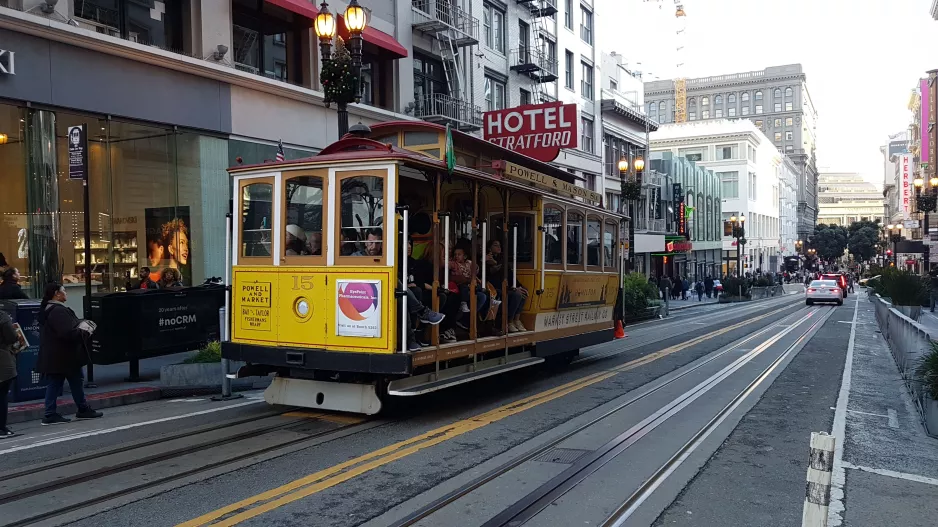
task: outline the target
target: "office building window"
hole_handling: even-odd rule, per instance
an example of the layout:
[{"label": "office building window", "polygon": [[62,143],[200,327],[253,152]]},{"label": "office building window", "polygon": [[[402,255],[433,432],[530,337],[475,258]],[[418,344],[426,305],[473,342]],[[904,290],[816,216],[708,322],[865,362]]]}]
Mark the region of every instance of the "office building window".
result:
[{"label": "office building window", "polygon": [[785,97],[792,97],[793,95],[793,91],[791,87],[787,87],[785,90]]},{"label": "office building window", "polygon": [[565,27],[572,30],[573,28],[573,0],[565,0]]},{"label": "office building window", "polygon": [[729,94],[727,100],[728,104],[734,104],[737,102],[737,98],[735,94]]},{"label": "office building window", "polygon": [[701,113],[701,119],[708,119],[710,118],[710,114],[709,110],[702,110]]},{"label": "office building window", "polygon": [[531,104],[531,93],[524,89],[520,89],[519,94],[520,95],[519,100],[519,105],[527,105]]},{"label": "office building window", "polygon": [[775,88],[773,93],[773,97],[777,99],[781,98],[782,94],[781,90],[779,88]]},{"label": "office building window", "polygon": [[749,199],[753,200],[757,200],[757,180],[756,173],[750,171],[749,176]]},{"label": "office building window", "polygon": [[776,118],[774,121],[774,125],[776,128],[781,127],[782,120],[780,118]]},{"label": "office building window", "polygon": [[716,108],[715,111],[715,118],[722,118],[723,116],[723,110],[720,108]]},{"label": "office building window", "polygon": [[486,104],[486,111],[492,111],[506,108],[506,87],[505,83],[487,75],[484,80],[484,96]]},{"label": "office building window", "polygon": [[714,99],[714,104],[717,105],[722,105],[723,103],[723,99],[721,95],[716,95]]},{"label": "office building window", "polygon": [[736,108],[734,107],[729,107],[727,111],[728,113],[728,117],[735,117],[736,115]]},{"label": "office building window", "polygon": [[741,102],[746,103],[748,103],[750,100],[750,94],[747,92],[743,92],[741,95]]},{"label": "office building window", "polygon": [[793,103],[790,101],[789,101],[785,103],[785,110],[788,111],[792,111],[793,109]]},{"label": "office building window", "polygon": [[658,115],[662,122],[668,121],[667,120],[668,115],[667,111],[667,107],[665,101],[660,101],[658,104]]},{"label": "office building window", "polygon": [[574,89],[574,75],[573,68],[574,56],[572,52],[566,49],[565,54],[565,87],[572,90]]},{"label": "office building window", "polygon": [[781,140],[782,135],[781,132],[775,132],[774,135],[774,139],[776,142],[780,142]]},{"label": "office building window", "polygon": [[745,116],[750,114],[750,107],[748,106],[743,106],[741,109],[741,115]]},{"label": "office building window", "polygon": [[594,153],[593,136],[593,120],[586,117],[581,117],[581,149],[585,152],[590,153]]},{"label": "office building window", "polygon": [[722,198],[726,199],[739,198],[738,191],[739,183],[738,173],[736,170],[731,172],[717,172],[716,175],[720,178],[721,184]]},{"label": "office building window", "polygon": [[594,100],[593,89],[593,67],[585,62],[581,62],[582,69],[581,92],[582,97],[588,100]]},{"label": "office building window", "polygon": [[618,84],[616,80],[612,79],[610,79],[610,89],[614,91],[616,91],[618,87]]},{"label": "office building window", "polygon": [[710,102],[709,97],[702,97],[701,102],[701,106],[709,106]]},{"label": "office building window", "polygon": [[756,106],[755,104],[755,113],[758,114],[762,114],[763,112],[763,107],[761,104],[757,104]]},{"label": "office building window", "polygon": [[731,144],[727,145],[716,145],[716,160],[729,160],[734,159],[738,157],[738,145]]},{"label": "office building window", "polygon": [[763,97],[762,91],[756,91],[755,94],[755,98],[754,96],[755,101],[762,101]]},{"label": "office building window", "polygon": [[763,129],[764,125],[764,122],[761,120],[757,120],[756,119],[755,124],[758,128]]},{"label": "office building window", "polygon": [[785,148],[786,153],[790,153],[794,151],[794,149],[793,145],[786,145]]},{"label": "office building window", "polygon": [[485,4],[483,7],[483,22],[485,37],[485,43],[489,48],[501,53],[505,53],[505,13],[491,4]]},{"label": "office building window", "polygon": [[653,102],[651,102],[648,106],[648,110],[649,116],[653,119],[657,120],[657,103]]},{"label": "office building window", "polygon": [[688,118],[691,122],[692,121],[696,120],[696,112],[692,111],[688,112]]},{"label": "office building window", "polygon": [[780,112],[781,110],[781,104],[780,102],[776,102],[775,104],[774,102],[774,111],[776,112]]},{"label": "office building window", "polygon": [[793,140],[793,133],[790,131],[786,131],[785,134],[785,138],[788,142],[789,141]]},{"label": "office building window", "polygon": [[791,117],[789,117],[785,119],[785,126],[789,126],[787,127],[793,126],[793,118]]},{"label": "office building window", "polygon": [[581,6],[581,14],[582,16],[580,30],[582,40],[592,45],[593,43],[593,13],[585,7]]}]

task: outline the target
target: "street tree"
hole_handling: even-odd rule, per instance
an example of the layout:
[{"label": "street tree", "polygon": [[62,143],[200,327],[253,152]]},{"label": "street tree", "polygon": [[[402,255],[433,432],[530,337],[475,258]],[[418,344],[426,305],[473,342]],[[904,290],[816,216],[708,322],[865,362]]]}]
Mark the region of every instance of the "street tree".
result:
[{"label": "street tree", "polygon": [[833,263],[836,259],[843,256],[848,244],[848,230],[841,226],[835,225],[818,224],[815,228],[815,232],[811,240],[811,244],[816,251],[819,258],[823,261],[829,264]]},{"label": "street tree", "polygon": [[853,222],[848,229],[848,250],[854,257],[857,262],[865,262],[871,259],[876,255],[879,238],[879,221],[875,222],[865,220],[858,222]]}]

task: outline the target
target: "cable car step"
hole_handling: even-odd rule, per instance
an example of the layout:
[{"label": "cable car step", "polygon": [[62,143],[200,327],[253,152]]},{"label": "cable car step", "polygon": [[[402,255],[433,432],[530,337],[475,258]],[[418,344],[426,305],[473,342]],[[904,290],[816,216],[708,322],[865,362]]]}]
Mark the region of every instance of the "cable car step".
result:
[{"label": "cable car step", "polygon": [[[475,370],[456,374],[445,378],[432,381],[422,382],[418,384],[411,384],[415,379],[411,378],[392,381],[388,387],[388,395],[397,396],[414,396],[432,392],[442,389],[503,373],[543,363],[545,359],[541,357],[530,357],[501,364],[497,364],[500,359],[492,360],[493,366],[485,367],[486,362],[478,363]],[[446,375],[445,371],[440,375]]]}]

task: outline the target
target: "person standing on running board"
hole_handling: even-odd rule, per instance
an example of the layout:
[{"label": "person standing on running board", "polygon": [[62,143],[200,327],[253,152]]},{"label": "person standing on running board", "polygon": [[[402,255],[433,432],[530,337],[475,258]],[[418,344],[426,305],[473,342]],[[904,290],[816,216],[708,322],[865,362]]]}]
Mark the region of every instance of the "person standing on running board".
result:
[{"label": "person standing on running board", "polygon": [[45,399],[45,417],[41,420],[41,425],[67,424],[70,420],[57,413],[57,399],[66,381],[69,385],[73,399],[77,407],[76,419],[91,419],[103,417],[103,413],[93,410],[87,402],[83,390],[83,381],[82,368],[89,363],[89,357],[85,347],[85,338],[92,331],[87,322],[80,321],[73,311],[65,305],[67,295],[64,287],[56,283],[50,283],[45,288],[38,317],[40,328],[40,345],[36,370],[48,380]]}]

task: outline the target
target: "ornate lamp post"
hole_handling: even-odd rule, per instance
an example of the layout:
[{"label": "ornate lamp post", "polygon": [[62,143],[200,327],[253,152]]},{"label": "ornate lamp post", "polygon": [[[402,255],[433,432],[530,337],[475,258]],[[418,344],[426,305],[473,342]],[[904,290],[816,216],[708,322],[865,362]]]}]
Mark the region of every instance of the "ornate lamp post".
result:
[{"label": "ornate lamp post", "polygon": [[325,94],[324,101],[327,107],[333,102],[337,104],[338,118],[338,134],[341,139],[349,130],[347,104],[360,101],[361,97],[362,34],[367,25],[365,10],[359,5],[358,0],[351,0],[344,14],[345,23],[350,35],[347,48],[341,38],[336,44],[335,52],[332,51],[332,42],[336,35],[336,21],[334,15],[329,11],[327,2],[322,2],[319,13],[313,25],[319,40],[322,64],[320,78]]},{"label": "ornate lamp post", "polygon": [[902,238],[901,234],[902,224],[890,224],[886,226],[889,233],[889,240],[892,244],[893,261],[893,265],[897,267],[897,258],[896,245]]},{"label": "ornate lamp post", "polygon": [[628,254],[630,270],[634,270],[635,266],[634,236],[635,208],[634,204],[641,196],[642,174],[645,165],[644,160],[640,157],[633,160],[631,165],[633,170],[632,176],[628,178],[629,168],[629,161],[625,157],[621,157],[618,163],[618,167],[620,178],[621,197],[623,213],[627,212],[629,215],[629,250]]},{"label": "ornate lamp post", "polygon": [[731,216],[730,220],[732,227],[732,236],[736,239],[737,249],[736,265],[737,277],[742,277],[741,256],[741,247],[745,245],[745,215],[741,215],[737,218],[736,216]]}]

